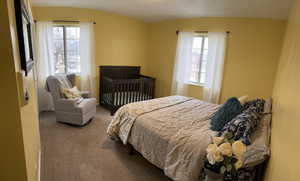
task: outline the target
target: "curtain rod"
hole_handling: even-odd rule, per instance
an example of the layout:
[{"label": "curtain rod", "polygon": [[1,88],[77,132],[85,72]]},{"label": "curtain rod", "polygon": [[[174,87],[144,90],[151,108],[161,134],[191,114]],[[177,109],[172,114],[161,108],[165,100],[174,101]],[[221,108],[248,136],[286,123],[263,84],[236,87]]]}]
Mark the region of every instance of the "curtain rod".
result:
[{"label": "curtain rod", "polygon": [[[192,32],[199,33],[208,33],[208,31],[194,31]],[[178,35],[180,31],[178,30],[176,30],[176,35]],[[227,34],[230,34],[230,31],[226,31]]]},{"label": "curtain rod", "polygon": [[[69,23],[67,22],[72,23],[78,23],[81,21],[77,20],[53,20],[53,22],[58,22],[58,23],[60,22],[65,23]],[[96,24],[96,22],[93,22],[93,24]]]},{"label": "curtain rod", "polygon": [[[77,20],[54,20],[51,22],[58,23],[78,23],[81,21]],[[91,22],[94,24],[96,24],[96,22]],[[34,22],[37,22],[37,20],[34,20]]]}]

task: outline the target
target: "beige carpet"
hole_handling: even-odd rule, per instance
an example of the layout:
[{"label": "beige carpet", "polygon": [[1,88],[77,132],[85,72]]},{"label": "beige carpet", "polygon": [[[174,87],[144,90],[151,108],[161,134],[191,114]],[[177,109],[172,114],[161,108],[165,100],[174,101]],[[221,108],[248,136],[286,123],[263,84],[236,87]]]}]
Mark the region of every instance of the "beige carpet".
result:
[{"label": "beige carpet", "polygon": [[56,122],[53,112],[46,112],[41,114],[40,121],[40,126],[42,149],[41,181],[127,181],[170,181],[170,179],[165,176],[162,171],[151,164],[140,155],[136,154],[132,156],[128,154],[128,148],[119,143],[116,143],[109,138],[106,134],[107,127],[111,118],[109,112],[101,108],[97,108],[97,114],[94,120],[88,125],[82,128],[74,127],[59,123]]}]

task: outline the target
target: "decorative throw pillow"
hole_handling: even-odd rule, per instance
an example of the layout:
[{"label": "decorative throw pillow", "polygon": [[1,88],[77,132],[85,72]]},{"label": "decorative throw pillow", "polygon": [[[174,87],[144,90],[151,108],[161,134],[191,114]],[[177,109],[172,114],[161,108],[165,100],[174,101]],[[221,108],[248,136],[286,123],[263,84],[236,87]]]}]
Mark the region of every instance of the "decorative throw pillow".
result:
[{"label": "decorative throw pillow", "polygon": [[80,92],[77,88],[76,86],[70,89],[66,88],[62,88],[62,92],[65,97],[65,98],[70,99],[78,99],[82,98]]},{"label": "decorative throw pillow", "polygon": [[234,140],[242,140],[243,144],[250,145],[251,143],[251,135],[254,131],[257,126],[263,115],[264,103],[265,101],[261,99],[257,99],[252,101],[246,102],[244,106],[243,105],[244,111],[240,114],[238,115],[233,119],[225,125],[219,134],[219,136],[224,136],[224,135],[229,133],[233,135]]},{"label": "decorative throw pillow", "polygon": [[242,112],[243,108],[238,99],[234,97],[229,99],[223,104],[223,105],[211,118],[211,129],[215,131],[221,131],[225,124],[232,120],[235,117]]}]

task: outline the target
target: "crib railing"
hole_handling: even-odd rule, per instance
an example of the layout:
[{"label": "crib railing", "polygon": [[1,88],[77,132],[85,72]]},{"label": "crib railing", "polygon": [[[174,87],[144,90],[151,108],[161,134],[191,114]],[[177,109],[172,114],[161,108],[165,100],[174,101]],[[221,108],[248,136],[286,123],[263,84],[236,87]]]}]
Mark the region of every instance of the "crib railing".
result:
[{"label": "crib railing", "polygon": [[111,111],[112,114],[119,108],[124,105],[133,102],[142,101],[152,99],[154,98],[155,79],[147,76],[140,75],[138,78],[134,79],[114,79],[107,77],[103,77],[102,80],[103,81],[101,84],[102,88],[99,90],[101,91],[100,95],[100,99],[101,105],[108,107]]}]

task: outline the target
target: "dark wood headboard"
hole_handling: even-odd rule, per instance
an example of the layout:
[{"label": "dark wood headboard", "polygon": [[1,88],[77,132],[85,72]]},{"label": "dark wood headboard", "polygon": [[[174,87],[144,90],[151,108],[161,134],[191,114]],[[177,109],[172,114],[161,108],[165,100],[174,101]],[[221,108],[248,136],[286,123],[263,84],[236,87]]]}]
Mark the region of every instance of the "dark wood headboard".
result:
[{"label": "dark wood headboard", "polygon": [[104,77],[108,77],[114,79],[134,79],[139,77],[140,73],[140,66],[99,66],[100,68],[100,79]]}]

